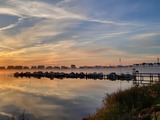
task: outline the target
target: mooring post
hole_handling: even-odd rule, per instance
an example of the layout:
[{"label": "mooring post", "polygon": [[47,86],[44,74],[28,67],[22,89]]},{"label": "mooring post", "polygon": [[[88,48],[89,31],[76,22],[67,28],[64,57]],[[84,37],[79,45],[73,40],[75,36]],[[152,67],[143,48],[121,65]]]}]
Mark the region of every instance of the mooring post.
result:
[{"label": "mooring post", "polygon": [[139,82],[140,79],[140,75],[137,71],[136,75],[137,73],[137,79]]},{"label": "mooring post", "polygon": [[150,83],[153,82],[153,76],[150,72]]},{"label": "mooring post", "polygon": [[153,73],[152,75],[152,83],[153,81]]},{"label": "mooring post", "polygon": [[140,82],[142,85],[143,78],[143,74],[141,72],[140,77]]}]

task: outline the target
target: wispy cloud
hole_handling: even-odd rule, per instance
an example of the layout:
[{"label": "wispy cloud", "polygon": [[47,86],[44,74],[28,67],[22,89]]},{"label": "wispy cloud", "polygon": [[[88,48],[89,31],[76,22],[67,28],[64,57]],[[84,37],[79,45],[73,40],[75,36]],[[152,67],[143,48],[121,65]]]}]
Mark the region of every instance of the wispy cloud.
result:
[{"label": "wispy cloud", "polygon": [[[12,49],[12,48],[16,49],[24,47],[27,47],[38,44],[43,40],[45,41],[47,37],[48,38],[53,37],[62,33],[62,30],[64,26],[65,28],[65,24],[60,30],[61,27],[59,25],[59,29],[54,25],[52,26],[49,21],[42,21],[44,22],[39,22],[33,26],[32,27],[24,28],[17,34],[13,35],[9,35],[5,34],[6,33],[1,34],[0,39],[1,37],[1,42],[0,44],[2,48],[2,45],[4,49],[4,46],[9,46],[5,48],[8,48]],[[47,23],[48,22],[50,23]]]},{"label": "wispy cloud", "polygon": [[100,37],[96,38],[95,41],[98,40],[104,39],[107,38],[117,38],[121,36],[123,36],[129,33],[129,31],[114,31],[109,33],[103,34],[101,34]]},{"label": "wispy cloud", "polygon": [[[5,8],[4,5],[1,5],[0,9],[0,13],[3,14],[15,15],[21,17],[36,17],[40,18],[57,19],[75,19],[85,21],[96,22],[104,24],[121,25],[129,25],[129,23],[121,22],[109,21],[105,20],[101,20],[88,17],[78,14],[77,14],[70,12],[67,11],[62,8],[58,7],[55,5],[42,2],[38,1],[29,1],[11,0],[7,0],[5,3]],[[62,1],[65,2],[69,2],[67,1]]]},{"label": "wispy cloud", "polygon": [[55,5],[57,6],[62,6],[68,3],[75,1],[76,0],[62,0]]},{"label": "wispy cloud", "polygon": [[152,40],[153,37],[160,36],[160,32],[152,32],[148,33],[144,33],[138,34],[133,36],[132,39],[137,40]]},{"label": "wispy cloud", "polygon": [[19,12],[12,7],[10,8],[11,7],[7,5],[7,6],[2,4],[1,6],[0,4],[0,14],[4,14],[17,16],[21,17],[22,16],[18,13]]},{"label": "wispy cloud", "polygon": [[75,18],[80,19],[83,17],[66,11],[60,8],[59,8],[52,4],[52,5],[50,4],[38,1],[31,1],[15,0],[7,0],[5,3],[5,8],[2,4],[0,10],[1,15],[2,14],[7,14],[20,16],[31,17],[49,18],[59,19],[70,18]]},{"label": "wispy cloud", "polygon": [[3,48],[11,50],[15,50],[15,48],[4,46],[0,45],[0,48]]},{"label": "wispy cloud", "polygon": [[16,26],[23,21],[23,18],[19,18],[17,22],[6,26],[1,28],[0,27],[0,31],[6,30],[12,28]]},{"label": "wispy cloud", "polygon": [[91,19],[87,18],[89,19],[85,19],[92,22],[96,22],[105,24],[109,24],[121,26],[134,25],[126,22],[117,22],[113,21],[101,20],[90,18]]}]

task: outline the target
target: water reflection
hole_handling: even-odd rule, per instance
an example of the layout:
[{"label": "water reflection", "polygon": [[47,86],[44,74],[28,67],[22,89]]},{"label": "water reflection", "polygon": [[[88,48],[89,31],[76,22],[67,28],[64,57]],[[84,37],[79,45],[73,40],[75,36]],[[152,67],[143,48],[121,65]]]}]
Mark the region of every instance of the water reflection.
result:
[{"label": "water reflection", "polygon": [[0,79],[0,112],[7,114],[16,114],[22,112],[24,108],[31,117],[32,119],[37,120],[54,120],[52,119],[59,120],[79,120],[90,113],[94,113],[101,104],[102,99],[105,93],[110,93],[121,88],[120,87],[124,88],[122,89],[129,88],[132,84],[132,82],[122,81],[120,86],[120,81],[97,80],[92,80],[70,79],[66,79],[60,80],[58,79],[50,80],[46,78],[39,79],[31,78],[14,78],[10,72],[1,72]]}]

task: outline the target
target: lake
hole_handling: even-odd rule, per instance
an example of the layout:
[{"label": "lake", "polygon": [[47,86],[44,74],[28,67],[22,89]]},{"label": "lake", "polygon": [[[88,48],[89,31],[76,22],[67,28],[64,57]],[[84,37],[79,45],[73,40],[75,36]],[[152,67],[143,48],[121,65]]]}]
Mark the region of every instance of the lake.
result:
[{"label": "lake", "polygon": [[[0,73],[0,118],[4,119],[12,115],[17,115],[22,113],[24,109],[27,116],[29,116],[30,120],[80,120],[87,115],[95,113],[97,108],[101,106],[102,100],[106,93],[111,93],[116,91],[120,89],[127,89],[134,85],[133,84],[132,81],[112,81],[108,80],[78,79],[55,79],[51,80],[47,78],[38,79],[34,78],[17,78],[13,77],[13,73],[18,71],[1,70]],[[51,71],[76,72],[102,72],[106,74],[112,72],[121,73],[119,72],[128,73],[126,72],[132,73],[132,68],[122,68],[121,70],[118,68],[107,68],[103,69],[84,69],[54,70]],[[137,70],[144,72],[160,72],[160,67],[138,67]]]}]

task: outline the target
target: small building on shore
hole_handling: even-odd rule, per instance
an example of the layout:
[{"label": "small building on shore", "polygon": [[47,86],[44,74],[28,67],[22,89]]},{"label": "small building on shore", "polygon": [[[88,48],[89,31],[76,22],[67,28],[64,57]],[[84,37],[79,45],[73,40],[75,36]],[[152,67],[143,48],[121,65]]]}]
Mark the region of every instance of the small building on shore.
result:
[{"label": "small building on shore", "polygon": [[29,69],[29,67],[28,66],[24,66],[23,69]]},{"label": "small building on shore", "polygon": [[54,66],[53,69],[60,69],[60,67],[58,66]]},{"label": "small building on shore", "polygon": [[13,66],[7,66],[7,69],[15,69],[15,67]]},{"label": "small building on shore", "polygon": [[53,69],[53,67],[51,66],[47,66],[46,69]]},{"label": "small building on shore", "polygon": [[71,65],[71,69],[76,69],[76,65]]},{"label": "small building on shore", "polygon": [[38,69],[45,69],[45,66],[43,65],[38,65]]},{"label": "small building on shore", "polygon": [[6,68],[4,66],[0,66],[0,70],[4,70]]},{"label": "small building on shore", "polygon": [[31,69],[37,69],[37,66],[31,66]]},{"label": "small building on shore", "polygon": [[66,66],[61,66],[61,69],[68,69],[68,67]]},{"label": "small building on shore", "polygon": [[21,66],[15,66],[14,70],[15,69],[23,69],[23,67]]}]

